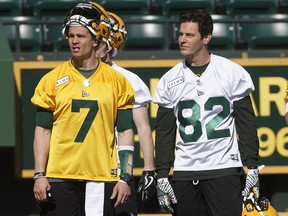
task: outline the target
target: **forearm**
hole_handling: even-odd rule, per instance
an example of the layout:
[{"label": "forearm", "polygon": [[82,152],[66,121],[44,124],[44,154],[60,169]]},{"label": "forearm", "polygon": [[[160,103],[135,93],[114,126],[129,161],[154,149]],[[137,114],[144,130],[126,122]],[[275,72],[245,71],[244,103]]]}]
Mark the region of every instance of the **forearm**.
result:
[{"label": "forearm", "polygon": [[38,126],[37,125],[35,129],[34,140],[33,148],[34,154],[35,172],[41,172],[46,171],[46,166],[49,152],[50,144],[51,129],[46,129]]},{"label": "forearm", "polygon": [[159,107],[157,112],[156,121],[155,151],[156,155],[155,156],[155,160],[156,170],[158,178],[168,177],[168,174],[172,165],[173,165],[174,157],[175,144],[176,138],[176,130],[177,128],[176,123],[176,119],[174,115],[173,109],[170,109]]},{"label": "forearm", "polygon": [[130,129],[132,128],[128,129],[124,131],[118,132],[118,146],[133,146],[134,148],[134,133],[132,129]]},{"label": "forearm", "polygon": [[133,119],[136,126],[139,138],[140,147],[143,154],[144,160],[144,170],[153,170],[155,169],[154,160],[154,147],[151,129],[148,116],[147,108],[145,107],[138,107],[140,108],[133,109]]},{"label": "forearm", "polygon": [[133,129],[128,129],[118,134],[118,153],[120,165],[120,179],[128,183],[128,185],[133,175],[133,170],[134,150],[133,133]]},{"label": "forearm", "polygon": [[239,137],[239,141],[241,145],[241,148],[244,154],[244,159],[245,165],[253,167],[257,167],[257,162],[259,158],[259,142],[257,134],[256,118],[252,107],[251,100],[249,96],[247,96],[247,97],[235,102],[234,103],[234,109],[236,128],[237,133]]}]

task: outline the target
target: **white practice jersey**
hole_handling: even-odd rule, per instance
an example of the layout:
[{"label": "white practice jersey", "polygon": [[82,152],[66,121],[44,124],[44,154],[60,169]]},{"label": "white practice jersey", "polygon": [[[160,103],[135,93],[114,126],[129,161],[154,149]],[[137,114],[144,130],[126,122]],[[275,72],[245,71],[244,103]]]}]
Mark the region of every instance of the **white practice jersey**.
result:
[{"label": "white practice jersey", "polygon": [[242,67],[225,58],[211,54],[211,59],[209,64],[204,73],[199,77],[192,72],[185,64],[185,60],[179,63],[171,69],[162,77],[157,85],[153,102],[164,108],[173,108],[176,118],[177,130],[176,153],[174,167],[174,171],[202,171],[236,167],[242,167],[242,164],[236,136],[236,131],[234,123],[235,119],[233,113],[233,102],[242,99],[255,89],[250,76],[246,70]]},{"label": "white practice jersey", "polygon": [[134,90],[135,94],[135,101],[133,105],[133,108],[137,108],[143,106],[145,106],[152,101],[152,98],[149,89],[143,81],[135,74],[117,65],[113,62],[112,67],[112,68],[116,70],[124,76],[129,82]]}]

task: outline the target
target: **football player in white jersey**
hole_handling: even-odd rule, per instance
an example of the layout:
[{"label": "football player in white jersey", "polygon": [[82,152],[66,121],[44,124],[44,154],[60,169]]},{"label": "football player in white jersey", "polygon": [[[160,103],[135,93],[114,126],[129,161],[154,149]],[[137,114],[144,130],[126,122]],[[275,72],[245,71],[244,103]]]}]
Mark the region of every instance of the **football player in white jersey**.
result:
[{"label": "football player in white jersey", "polygon": [[[211,16],[204,10],[200,9],[181,13],[178,43],[181,54],[186,58],[162,76],[156,88],[153,100],[158,106],[156,121],[155,161],[157,176],[157,195],[160,206],[178,216],[204,215],[223,216],[241,216],[243,196],[248,196],[251,189],[255,189],[259,196],[258,174],[259,142],[257,134],[256,121],[249,94],[254,90],[254,85],[248,72],[241,66],[225,58],[212,54],[208,50],[208,45],[212,38],[213,24]],[[242,179],[244,173],[242,160],[248,169],[245,185]],[[169,180],[168,173],[174,164],[174,168],[171,185]],[[236,136],[239,135],[239,143]]]},{"label": "football player in white jersey", "polygon": [[[127,33],[125,29],[125,25],[122,19],[114,13],[108,12],[110,19],[111,27],[110,36],[106,48],[98,51],[98,56],[106,63],[126,77],[134,90],[135,94],[135,99],[132,110],[133,118],[138,134],[140,146],[144,159],[144,167],[137,191],[140,193],[141,199],[143,201],[151,200],[156,193],[156,183],[154,177],[154,146],[148,114],[147,106],[152,100],[152,98],[149,89],[143,81],[135,74],[115,64],[112,60],[123,47],[125,43]],[[118,215],[137,215],[137,207],[136,192],[134,183],[132,180],[133,187],[131,187],[131,196],[129,201],[124,205],[118,207]]]}]

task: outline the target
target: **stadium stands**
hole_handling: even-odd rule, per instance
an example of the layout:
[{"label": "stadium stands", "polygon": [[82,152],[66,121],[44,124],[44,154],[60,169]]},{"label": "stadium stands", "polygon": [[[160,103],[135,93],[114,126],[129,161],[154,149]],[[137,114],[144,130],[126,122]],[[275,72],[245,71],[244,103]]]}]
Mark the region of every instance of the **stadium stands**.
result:
[{"label": "stadium stands", "polygon": [[126,50],[155,50],[160,49],[164,50],[165,48],[167,36],[167,29],[166,25],[165,20],[162,16],[156,16],[149,15],[145,16],[123,16],[123,20],[125,23],[127,32],[127,39],[124,48]]},{"label": "stadium stands", "polygon": [[178,15],[182,12],[180,11],[191,9],[197,9],[201,8],[206,10],[210,12],[210,13],[214,13],[214,0],[156,0],[157,3],[161,6],[163,15],[166,15],[167,17],[176,16],[180,16]]},{"label": "stadium stands", "polygon": [[[288,0],[173,0],[100,0],[96,1],[103,6],[107,11],[111,11],[121,16],[126,24],[128,33],[127,38],[127,42],[124,49],[129,50],[173,50],[178,49],[178,41],[179,13],[184,10],[202,8],[209,11],[212,15],[215,24],[210,48],[214,50],[255,49],[286,49],[288,18]],[[27,51],[31,52],[35,51],[52,52],[65,52],[69,50],[65,39],[61,33],[63,21],[68,10],[71,6],[78,2],[78,0],[0,0],[0,22],[4,22],[5,29],[13,52]],[[19,33],[17,37],[17,26],[19,26]]]},{"label": "stadium stands", "polygon": [[226,0],[217,0],[218,4],[222,4],[225,8],[226,9],[225,13],[228,14],[233,15],[231,16],[242,14],[273,14],[277,13],[278,9],[278,1],[276,0]]},{"label": "stadium stands", "polygon": [[60,15],[58,16],[45,16],[41,19],[45,21],[43,27],[43,43],[42,50],[45,51],[53,51],[57,52],[62,51],[69,51],[69,47],[67,41],[63,35],[62,34],[63,23],[66,17],[67,16]]},{"label": "stadium stands", "polygon": [[288,16],[283,14],[275,14],[271,15],[268,14],[264,15],[246,15],[239,18],[243,21],[238,24],[237,30],[238,32],[238,42],[245,46],[241,48],[246,48],[250,50],[263,49],[288,49],[288,27],[287,22]]},{"label": "stadium stands", "polygon": [[1,21],[4,26],[5,32],[9,42],[12,51],[15,52],[37,52],[41,50],[42,38],[41,25],[37,22],[37,18],[33,17],[17,16],[13,17],[1,17]]},{"label": "stadium stands", "polygon": [[15,16],[20,14],[21,10],[21,5],[19,1],[20,0],[1,0],[0,3],[0,16]]},{"label": "stadium stands", "polygon": [[145,0],[120,0],[122,1],[116,0],[103,0],[100,2],[99,0],[99,4],[101,5],[108,11],[114,12],[120,16],[127,15],[148,15],[150,12],[150,6],[149,1]]},{"label": "stadium stands", "polygon": [[34,16],[36,16],[41,19],[44,16],[52,16],[63,15],[67,14],[68,9],[73,5],[79,2],[79,0],[41,0],[37,1],[33,0],[27,0],[27,4],[31,6],[32,7],[34,12]]}]

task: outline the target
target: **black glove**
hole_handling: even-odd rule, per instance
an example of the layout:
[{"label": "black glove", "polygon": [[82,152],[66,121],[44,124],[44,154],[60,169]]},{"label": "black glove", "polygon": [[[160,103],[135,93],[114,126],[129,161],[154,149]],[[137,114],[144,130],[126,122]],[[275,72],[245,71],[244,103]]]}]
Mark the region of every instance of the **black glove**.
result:
[{"label": "black glove", "polygon": [[156,183],[154,173],[154,171],[143,171],[140,179],[139,184],[137,191],[139,193],[141,193],[141,200],[144,201],[150,200],[156,193]]}]

